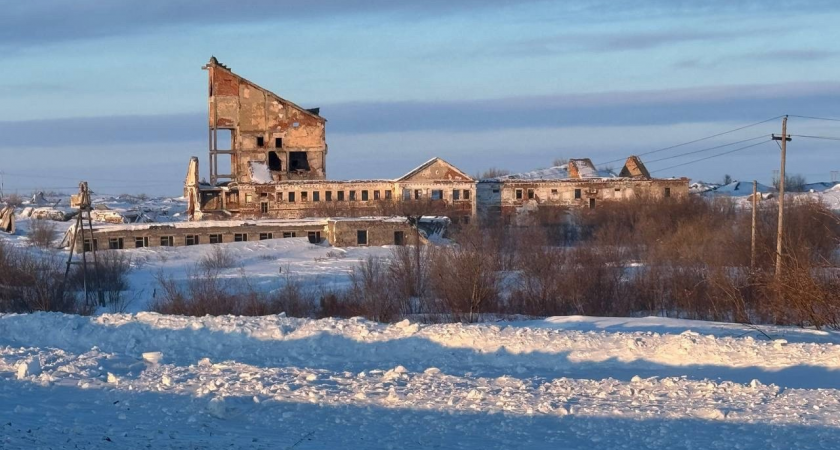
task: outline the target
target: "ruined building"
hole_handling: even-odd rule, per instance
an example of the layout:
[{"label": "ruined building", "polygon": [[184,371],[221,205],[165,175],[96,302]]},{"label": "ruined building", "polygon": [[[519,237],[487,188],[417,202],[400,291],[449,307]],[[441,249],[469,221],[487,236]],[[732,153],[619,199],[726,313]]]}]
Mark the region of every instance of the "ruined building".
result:
[{"label": "ruined building", "polygon": [[654,179],[638,157],[630,156],[618,174],[596,168],[590,159],[572,159],[566,164],[551,168],[481,180],[477,184],[479,212],[485,220],[502,219],[508,224],[519,218],[527,218],[528,213],[537,213],[541,209],[555,212],[570,208],[594,208],[602,202],[627,200],[638,198],[679,198],[688,196],[688,178]]},{"label": "ruined building", "polygon": [[425,204],[427,213],[444,210],[454,221],[468,221],[475,213],[475,183],[472,178],[440,158],[433,158],[400,178],[350,181],[326,181],[326,119],[319,115],[319,108],[305,109],[273,93],[234,73],[226,66],[212,58],[204,68],[209,73],[208,131],[210,183],[200,182],[198,157],[190,160],[185,187],[185,195],[189,200],[188,213],[192,219],[233,219],[330,217],[402,214],[402,203]]},{"label": "ruined building", "polygon": [[639,158],[631,156],[618,174],[597,170],[589,159],[575,159],[562,166],[527,173],[477,181],[440,158],[433,158],[400,178],[344,181],[327,180],[326,122],[318,108],[306,109],[280,97],[231,71],[212,57],[204,68],[208,73],[208,120],[209,184],[199,178],[199,158],[191,157],[185,184],[185,195],[188,199],[188,213],[191,220],[221,219],[225,220],[282,219],[407,215],[446,215],[456,223],[467,223],[479,213],[484,218],[510,217],[546,206],[593,208],[600,202],[648,196],[659,197],[677,197],[688,195],[688,179],[653,179]]}]

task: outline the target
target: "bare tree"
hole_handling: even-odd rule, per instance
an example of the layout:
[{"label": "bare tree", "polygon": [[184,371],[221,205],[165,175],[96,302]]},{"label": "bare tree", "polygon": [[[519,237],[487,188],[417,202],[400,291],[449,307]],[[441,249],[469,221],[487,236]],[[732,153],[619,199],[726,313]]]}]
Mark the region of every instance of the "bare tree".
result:
[{"label": "bare tree", "polygon": [[509,175],[511,171],[504,169],[500,169],[492,167],[477,175],[477,179],[489,179]]},{"label": "bare tree", "polygon": [[[785,174],[785,190],[788,192],[800,192],[804,191],[804,188],[807,183],[806,179],[803,175],[799,174],[793,174],[789,175]],[[778,190],[780,186],[780,181],[778,176],[774,176],[773,181],[773,185],[776,190]]]},{"label": "bare tree", "polygon": [[555,158],[552,163],[553,168],[554,167],[563,166],[563,165],[568,164],[569,160],[570,159],[561,157],[559,158]]}]

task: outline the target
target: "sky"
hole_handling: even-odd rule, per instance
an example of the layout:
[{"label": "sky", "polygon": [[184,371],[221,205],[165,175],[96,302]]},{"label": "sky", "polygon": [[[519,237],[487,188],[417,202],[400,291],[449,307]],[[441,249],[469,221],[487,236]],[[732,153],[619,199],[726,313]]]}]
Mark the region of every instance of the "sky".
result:
[{"label": "sky", "polygon": [[[779,164],[779,148],[768,135],[781,132],[781,115],[840,118],[840,1],[621,0],[561,1],[443,0],[254,0],[226,1],[146,0],[141,2],[85,0],[31,0],[5,4],[0,19],[0,170],[5,191],[25,194],[37,190],[74,190],[80,180],[88,180],[96,193],[108,194],[180,195],[190,155],[199,157],[206,175],[206,72],[200,68],[213,55],[242,76],[304,107],[319,107],[327,121],[328,178],[396,178],[435,155],[474,175],[492,167],[518,172],[548,167],[558,158],[591,158],[594,162],[619,168],[627,155],[640,154],[655,176],[686,176],[695,180],[718,181],[725,176],[768,183]],[[808,181],[828,181],[840,167],[840,141],[797,136],[840,137],[840,121],[789,118],[788,173],[803,174]],[[678,145],[759,122],[763,123],[686,145]]]}]

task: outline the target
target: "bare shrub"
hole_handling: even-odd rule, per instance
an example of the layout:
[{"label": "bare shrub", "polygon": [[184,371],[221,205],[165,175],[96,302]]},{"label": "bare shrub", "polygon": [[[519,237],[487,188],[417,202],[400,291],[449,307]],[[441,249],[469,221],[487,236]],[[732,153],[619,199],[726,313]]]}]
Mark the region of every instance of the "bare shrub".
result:
[{"label": "bare shrub", "polygon": [[483,312],[494,312],[498,310],[501,287],[501,278],[499,267],[498,249],[490,238],[473,226],[463,229],[456,238],[459,244],[440,248],[434,253],[431,274],[434,297],[441,302],[441,307],[450,313],[456,320],[477,321]]},{"label": "bare shrub", "polygon": [[567,257],[568,253],[565,249],[549,245],[545,236],[538,233],[527,235],[517,252],[517,284],[513,287],[509,301],[511,312],[529,315],[552,315],[565,314],[569,312],[569,308],[564,299],[561,280],[565,277],[564,268],[567,264]]},{"label": "bare shrub", "polygon": [[4,203],[8,206],[15,207],[15,208],[20,207],[23,203],[24,199],[19,194],[15,192],[8,195],[3,198]]},{"label": "bare shrub", "polygon": [[51,311],[82,314],[91,312],[78,298],[72,289],[65,288],[64,277],[64,259],[54,253],[37,253],[24,251],[0,241],[0,312],[20,312]]},{"label": "bare shrub", "polygon": [[321,318],[330,317],[352,317],[364,315],[359,305],[349,300],[346,292],[329,291],[322,293],[319,299],[319,305],[317,317]]},{"label": "bare shrub", "polygon": [[259,316],[283,313],[293,317],[313,317],[316,309],[317,296],[314,290],[307,289],[299,278],[286,274],[280,288],[274,291],[267,293],[259,289],[243,274],[236,278],[222,278],[217,270],[207,270],[199,264],[196,269],[188,272],[186,280],[180,282],[160,271],[156,277],[162,294],[151,302],[151,310],[161,313],[193,316],[216,315],[234,315]]},{"label": "bare shrub", "polygon": [[94,292],[102,291],[102,297],[96,300],[103,306],[110,306],[112,310],[125,310],[129,298],[125,296],[129,286],[127,275],[131,270],[131,258],[126,252],[115,250],[97,251],[95,264],[92,254],[87,254],[85,260],[87,270],[83,264],[75,266],[70,275],[68,286],[77,291],[83,292],[87,290],[90,294],[91,298],[95,298]]},{"label": "bare shrub", "polygon": [[205,272],[216,271],[232,268],[236,266],[236,259],[230,250],[223,245],[212,245],[209,251],[200,258],[199,263],[200,268]]},{"label": "bare shrub", "polygon": [[53,221],[41,219],[32,219],[29,223],[28,237],[31,244],[41,248],[51,248],[57,236],[57,226]]},{"label": "bare shrub", "polygon": [[353,305],[362,315],[371,320],[383,322],[391,322],[400,316],[400,304],[396,299],[392,288],[392,279],[386,262],[378,258],[369,256],[358,265],[351,273],[350,277],[351,287],[347,293],[346,301]]},{"label": "bare shrub", "polygon": [[763,284],[765,297],[765,312],[774,323],[814,327],[820,329],[825,327],[840,328],[840,269],[815,266],[809,258],[792,252],[783,256],[782,272],[777,276],[765,272],[765,280]]},{"label": "bare shrub", "polygon": [[209,270],[202,270],[198,269],[188,272],[186,281],[181,284],[171,276],[161,272],[157,274],[156,279],[161,288],[161,295],[153,300],[150,305],[152,310],[164,314],[169,314],[193,316],[239,314],[243,303],[237,295],[234,288],[229,280],[220,278],[217,271]]},{"label": "bare shrub", "polygon": [[315,312],[317,296],[313,290],[306,287],[300,278],[290,274],[287,270],[283,278],[282,286],[274,292],[270,294],[266,303],[269,307],[270,313],[274,314],[282,312],[291,317],[313,317]]},{"label": "bare shrub", "polygon": [[426,304],[429,294],[429,284],[432,246],[395,246],[391,251],[391,262],[387,269],[392,281],[392,294],[399,303],[400,312],[405,315],[426,312]]}]

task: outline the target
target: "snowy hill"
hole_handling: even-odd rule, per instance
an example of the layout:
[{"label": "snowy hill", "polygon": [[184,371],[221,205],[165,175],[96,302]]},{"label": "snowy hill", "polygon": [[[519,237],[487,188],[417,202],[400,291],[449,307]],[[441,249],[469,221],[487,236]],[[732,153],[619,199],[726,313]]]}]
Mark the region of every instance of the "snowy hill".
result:
[{"label": "snowy hill", "polygon": [[520,323],[420,325],[403,322],[387,326],[362,320],[222,317],[185,318],[148,313],[86,317],[41,313],[26,315],[0,315],[0,448],[397,448],[732,448],[831,448],[840,438],[840,350],[838,334],[780,327],[753,328],[737,325],[655,318],[625,319],[562,317]]}]

